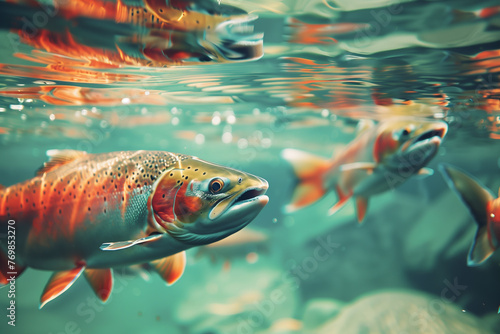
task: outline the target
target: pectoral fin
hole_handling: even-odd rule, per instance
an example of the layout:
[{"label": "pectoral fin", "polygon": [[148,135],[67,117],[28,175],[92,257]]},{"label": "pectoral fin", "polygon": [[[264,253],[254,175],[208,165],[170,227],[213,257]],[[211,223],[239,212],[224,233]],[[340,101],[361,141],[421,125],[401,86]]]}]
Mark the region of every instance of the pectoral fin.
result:
[{"label": "pectoral fin", "polygon": [[420,179],[424,179],[428,177],[433,175],[434,174],[434,170],[430,168],[426,167],[422,167],[416,174],[416,178]]},{"label": "pectoral fin", "polygon": [[113,242],[103,243],[100,247],[101,250],[106,251],[113,251],[125,249],[134,246],[134,245],[150,243],[155,241],[161,238],[163,234],[156,234],[146,237],[134,240],[125,241],[117,242]]},{"label": "pectoral fin", "polygon": [[183,251],[167,257],[157,260],[150,262],[150,264],[160,275],[165,281],[169,285],[175,283],[182,275],[184,271],[186,263],[186,255],[185,251]]},{"label": "pectoral fin", "polygon": [[421,168],[418,172],[418,175],[427,176],[432,176],[434,174],[434,170],[430,168],[426,167]]},{"label": "pectoral fin", "polygon": [[85,277],[91,286],[94,291],[101,301],[106,302],[110,296],[113,284],[113,275],[111,269],[85,269],[84,273]]},{"label": "pectoral fin", "polygon": [[356,163],[352,163],[341,165],[340,167],[340,171],[344,172],[346,171],[363,170],[369,173],[372,173],[375,168],[376,170],[377,165],[376,163],[370,162],[354,162]]},{"label": "pectoral fin", "polygon": [[71,286],[77,279],[80,276],[84,269],[84,267],[77,267],[73,269],[66,271],[62,271],[54,273],[49,280],[42,294],[39,307],[40,309],[47,303],[52,300],[56,298],[64,292],[71,287]]}]

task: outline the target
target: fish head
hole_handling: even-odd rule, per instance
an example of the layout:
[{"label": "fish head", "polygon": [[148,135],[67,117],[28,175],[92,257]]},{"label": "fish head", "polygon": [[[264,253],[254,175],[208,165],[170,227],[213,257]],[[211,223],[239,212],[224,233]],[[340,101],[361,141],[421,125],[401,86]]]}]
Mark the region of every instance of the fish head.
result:
[{"label": "fish head", "polygon": [[377,132],[377,136],[375,140],[373,153],[375,162],[379,163],[391,170],[410,172],[410,174],[416,173],[423,167],[435,156],[442,141],[447,132],[448,126],[444,121],[407,118],[393,120],[384,122],[380,124]]},{"label": "fish head", "polygon": [[207,162],[194,157],[182,159],[175,168],[165,171],[154,184],[148,203],[149,215],[149,224],[159,232],[167,233],[179,241],[191,245],[202,245],[214,242],[224,238],[238,231],[252,221],[268,202],[269,198],[265,194],[268,188],[268,182],[261,178],[241,171]]}]

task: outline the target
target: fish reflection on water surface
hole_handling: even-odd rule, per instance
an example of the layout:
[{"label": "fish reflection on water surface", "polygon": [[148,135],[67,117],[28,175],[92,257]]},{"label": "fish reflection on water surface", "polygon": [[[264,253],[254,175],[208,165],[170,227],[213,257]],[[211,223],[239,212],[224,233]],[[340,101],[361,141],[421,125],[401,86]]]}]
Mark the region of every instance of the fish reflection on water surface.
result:
[{"label": "fish reflection on water surface", "polygon": [[[118,1],[94,0],[90,6],[87,1],[55,1],[50,5],[40,2],[21,1],[3,5],[3,24],[20,37],[13,42],[21,42],[40,50],[44,50],[58,55],[54,60],[64,61],[63,56],[81,60],[81,65],[96,68],[118,68],[126,65],[159,67],[167,65],[192,64],[211,62],[227,62],[257,59],[263,55],[262,34],[253,34],[251,23],[255,18],[234,7],[216,5],[210,1],[205,2],[206,8],[201,3],[178,1],[171,2],[150,0],[139,1]],[[51,16],[49,20],[40,28],[26,18],[34,17],[41,13]],[[95,30],[94,24],[102,25],[102,29]],[[39,60],[44,61],[42,56]]]}]

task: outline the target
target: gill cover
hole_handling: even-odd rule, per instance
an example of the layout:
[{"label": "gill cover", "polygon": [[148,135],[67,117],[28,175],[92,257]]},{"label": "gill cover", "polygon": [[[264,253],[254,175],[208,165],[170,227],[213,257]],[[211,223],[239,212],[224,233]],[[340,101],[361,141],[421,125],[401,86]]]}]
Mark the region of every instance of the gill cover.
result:
[{"label": "gill cover", "polygon": [[149,215],[148,219],[151,226],[156,230],[162,232],[166,232],[169,223],[177,223],[181,222],[188,223],[193,220],[192,215],[200,210],[203,205],[202,198],[195,196],[190,196],[186,193],[189,183],[189,176],[183,174],[183,168],[174,168],[165,171],[159,179],[155,183],[148,201]]}]

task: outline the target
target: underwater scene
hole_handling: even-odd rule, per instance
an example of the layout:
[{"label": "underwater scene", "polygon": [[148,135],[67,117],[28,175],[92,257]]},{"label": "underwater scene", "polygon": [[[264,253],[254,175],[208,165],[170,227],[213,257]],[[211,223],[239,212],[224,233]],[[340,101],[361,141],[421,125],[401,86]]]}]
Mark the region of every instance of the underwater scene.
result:
[{"label": "underwater scene", "polygon": [[494,0],[71,0],[5,0],[0,2],[0,333],[78,334],[82,333],[257,334],[281,333],[334,334],[500,333],[500,173],[500,2]]}]

